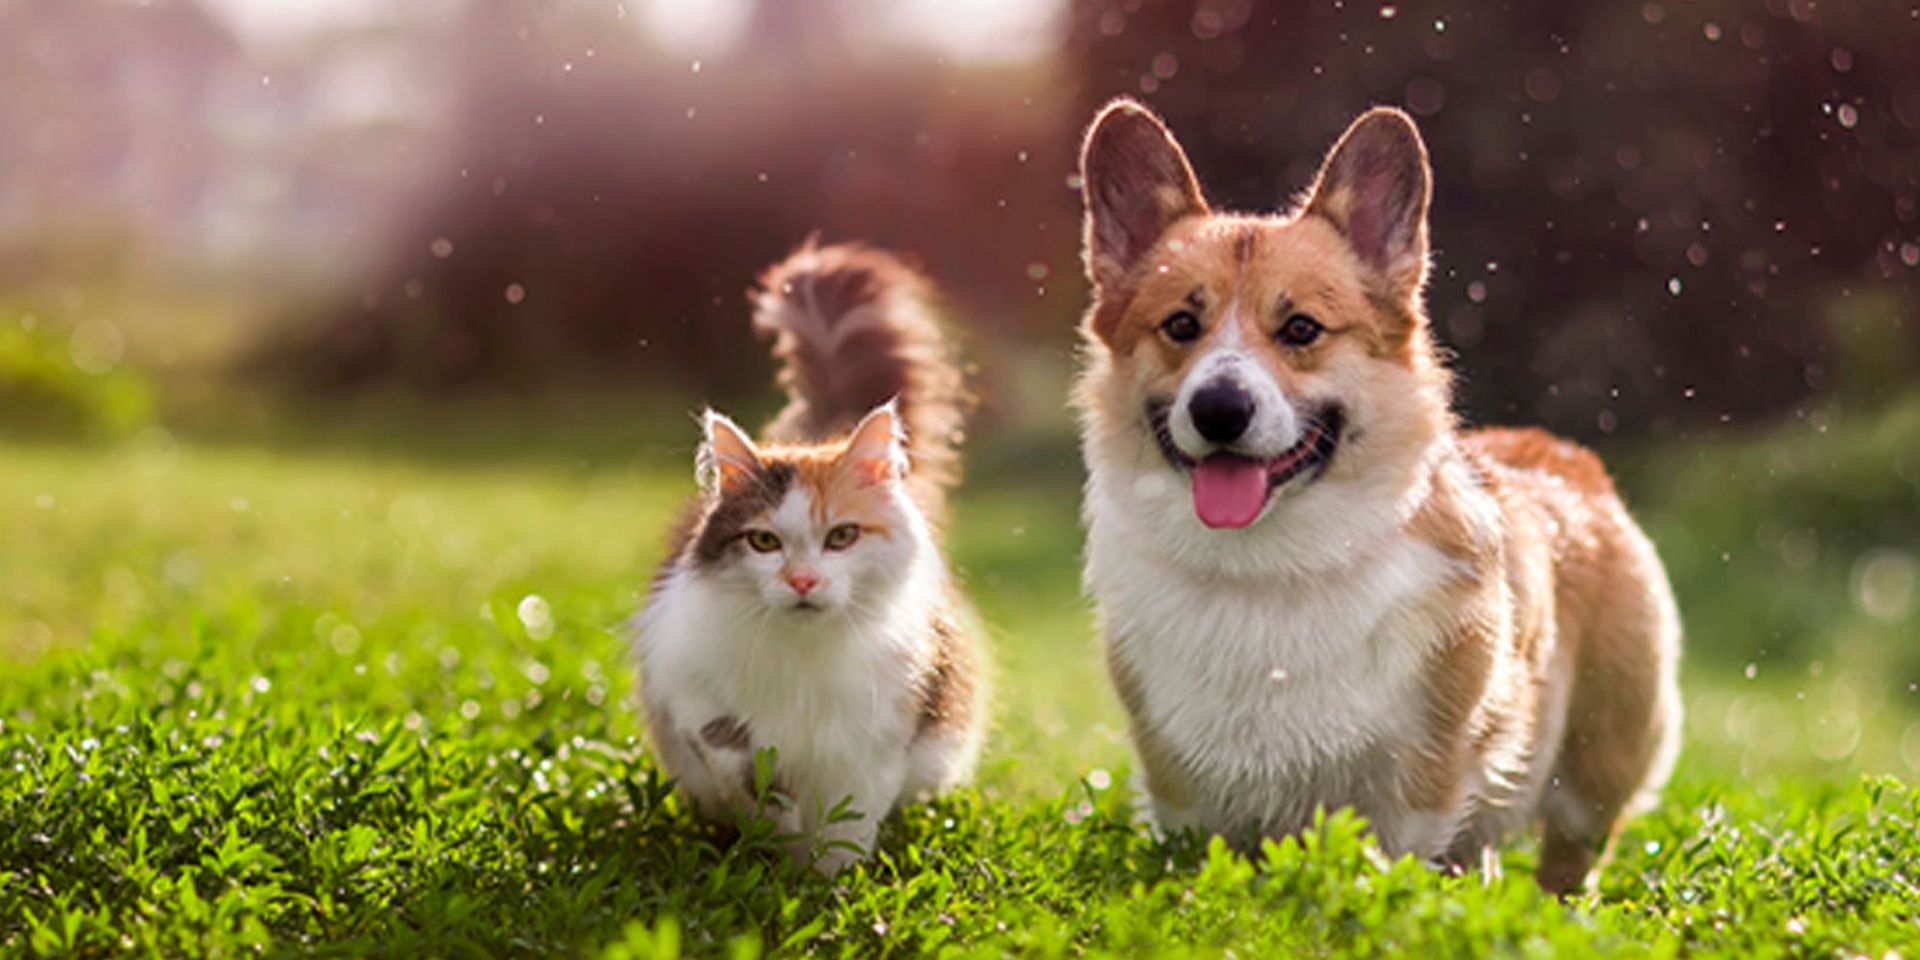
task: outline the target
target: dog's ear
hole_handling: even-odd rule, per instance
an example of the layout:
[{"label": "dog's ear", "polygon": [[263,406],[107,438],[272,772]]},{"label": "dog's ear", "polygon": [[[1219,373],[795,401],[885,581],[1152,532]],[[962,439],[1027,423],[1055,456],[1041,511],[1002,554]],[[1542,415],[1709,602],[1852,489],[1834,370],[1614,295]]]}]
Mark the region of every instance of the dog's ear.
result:
[{"label": "dog's ear", "polygon": [[1086,137],[1081,156],[1081,177],[1085,209],[1084,254],[1088,277],[1100,291],[1112,291],[1173,222],[1187,216],[1209,211],[1183,150],[1159,118],[1138,102],[1123,97],[1107,105],[1096,117]]},{"label": "dog's ear", "polygon": [[1428,252],[1427,215],[1432,191],[1427,151],[1412,120],[1399,110],[1377,107],[1354,121],[1328,156],[1319,173],[1306,208],[1307,214],[1324,218],[1343,234],[1362,263],[1380,279],[1385,292],[1402,299],[1414,296],[1426,278]]}]

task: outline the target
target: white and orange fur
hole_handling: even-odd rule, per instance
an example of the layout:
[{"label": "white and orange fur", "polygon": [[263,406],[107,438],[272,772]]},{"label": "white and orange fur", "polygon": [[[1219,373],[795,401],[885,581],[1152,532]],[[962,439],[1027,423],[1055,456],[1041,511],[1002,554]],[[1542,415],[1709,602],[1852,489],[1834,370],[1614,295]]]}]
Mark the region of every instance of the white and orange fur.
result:
[{"label": "white and orange fur", "polygon": [[1350,806],[1367,817],[1384,851],[1458,868],[1492,864],[1495,844],[1533,822],[1542,827],[1538,882],[1562,893],[1585,885],[1625,816],[1653,802],[1675,762],[1682,715],[1676,680],[1681,628],[1663,567],[1592,453],[1537,430],[1461,430],[1451,414],[1451,384],[1424,313],[1430,173],[1424,144],[1404,113],[1377,108],[1353,122],[1297,208],[1270,216],[1216,213],[1207,206],[1180,145],[1150,110],[1122,99],[1101,112],[1084,141],[1085,258],[1095,297],[1082,326],[1086,363],[1076,391],[1085,459],[1086,587],[1095,603],[1113,680],[1128,713],[1152,817],[1162,829],[1198,828],[1244,844],[1301,831],[1317,810]]},{"label": "white and orange fur", "polygon": [[[969,778],[983,734],[985,690],[971,622],[936,540],[946,491],[953,481],[964,394],[957,368],[930,312],[928,283],[891,255],[855,246],[810,243],[763,275],[754,323],[772,342],[789,402],[758,444],[722,415],[708,411],[697,465],[703,492],[689,510],[639,619],[636,645],[655,757],[709,818],[766,814],[775,820],[795,860],[831,874],[872,849],[880,820],[904,800],[946,788]],[[770,747],[775,753],[771,799],[756,793],[755,754]]]}]

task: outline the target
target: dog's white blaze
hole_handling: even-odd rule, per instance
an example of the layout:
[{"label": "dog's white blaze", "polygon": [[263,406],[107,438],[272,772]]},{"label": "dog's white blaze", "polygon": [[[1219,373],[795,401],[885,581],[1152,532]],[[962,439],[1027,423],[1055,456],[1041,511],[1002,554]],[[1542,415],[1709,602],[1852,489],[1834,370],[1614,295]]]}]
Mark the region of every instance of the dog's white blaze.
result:
[{"label": "dog's white blaze", "polygon": [[1195,428],[1189,406],[1195,391],[1222,378],[1238,384],[1253,397],[1255,408],[1252,420],[1234,449],[1255,458],[1275,457],[1297,444],[1301,435],[1300,421],[1288,398],[1259,361],[1243,348],[1237,322],[1229,322],[1216,347],[1199,360],[1180,385],[1168,422],[1176,445],[1191,458],[1199,459],[1216,450]]}]

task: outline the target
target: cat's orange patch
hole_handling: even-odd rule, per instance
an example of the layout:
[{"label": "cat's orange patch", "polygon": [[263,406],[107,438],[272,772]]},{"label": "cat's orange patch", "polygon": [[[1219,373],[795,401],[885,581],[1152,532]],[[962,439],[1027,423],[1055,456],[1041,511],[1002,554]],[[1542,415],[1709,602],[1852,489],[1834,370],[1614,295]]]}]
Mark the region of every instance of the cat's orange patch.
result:
[{"label": "cat's orange patch", "polygon": [[845,443],[803,448],[793,448],[771,453],[763,451],[762,457],[770,463],[783,462],[792,466],[797,484],[809,493],[811,519],[822,528],[849,523],[858,524],[863,535],[889,536],[892,526],[887,522],[889,493],[885,485],[875,481],[859,462],[847,459]]}]

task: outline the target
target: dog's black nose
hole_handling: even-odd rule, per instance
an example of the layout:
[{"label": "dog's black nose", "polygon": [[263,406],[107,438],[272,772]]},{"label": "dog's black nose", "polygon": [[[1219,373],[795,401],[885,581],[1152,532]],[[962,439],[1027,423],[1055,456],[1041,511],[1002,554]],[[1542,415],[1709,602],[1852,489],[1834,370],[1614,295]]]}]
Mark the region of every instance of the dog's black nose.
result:
[{"label": "dog's black nose", "polygon": [[1197,432],[1208,442],[1225,445],[1239,439],[1251,422],[1255,409],[1254,398],[1236,383],[1225,379],[1217,380],[1202,387],[1193,394],[1188,403],[1188,411]]}]

